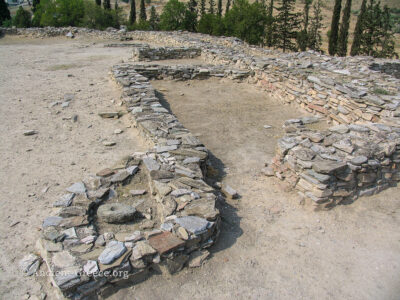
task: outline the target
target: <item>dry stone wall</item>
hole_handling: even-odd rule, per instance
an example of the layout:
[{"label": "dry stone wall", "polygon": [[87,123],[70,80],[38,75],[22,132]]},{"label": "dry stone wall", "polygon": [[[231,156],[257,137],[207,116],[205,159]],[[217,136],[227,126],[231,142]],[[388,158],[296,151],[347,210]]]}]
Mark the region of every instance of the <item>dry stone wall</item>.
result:
[{"label": "dry stone wall", "polygon": [[146,46],[148,47],[134,47],[132,54],[132,59],[135,61],[152,61],[174,59],[182,59],[187,58],[189,59],[197,57],[201,55],[201,49],[197,48],[181,47],[156,47],[154,48]]},{"label": "dry stone wall", "polygon": [[283,180],[291,187],[297,189],[302,197],[309,200],[320,208],[331,207],[343,201],[350,202],[361,196],[374,194],[396,184],[400,179],[400,128],[387,126],[382,124],[374,123],[343,125],[336,125],[324,131],[309,130],[305,125],[310,121],[306,119],[294,119],[286,121],[285,128],[287,135],[278,141],[277,154],[269,167],[263,170],[268,175],[274,175]]}]

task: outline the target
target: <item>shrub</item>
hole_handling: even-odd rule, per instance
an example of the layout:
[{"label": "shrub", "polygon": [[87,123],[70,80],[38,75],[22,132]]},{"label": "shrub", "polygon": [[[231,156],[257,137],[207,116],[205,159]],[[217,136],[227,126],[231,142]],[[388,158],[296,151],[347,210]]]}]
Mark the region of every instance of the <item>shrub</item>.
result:
[{"label": "shrub", "polygon": [[177,0],[169,0],[163,9],[162,13],[160,17],[160,26],[161,30],[165,30],[169,31],[174,30],[185,30],[185,23],[186,9],[185,5]]},{"label": "shrub", "polygon": [[20,28],[24,28],[31,27],[32,23],[31,20],[32,16],[30,12],[26,10],[23,9],[22,6],[20,6],[17,11],[16,15],[13,21],[13,23],[16,27]]}]

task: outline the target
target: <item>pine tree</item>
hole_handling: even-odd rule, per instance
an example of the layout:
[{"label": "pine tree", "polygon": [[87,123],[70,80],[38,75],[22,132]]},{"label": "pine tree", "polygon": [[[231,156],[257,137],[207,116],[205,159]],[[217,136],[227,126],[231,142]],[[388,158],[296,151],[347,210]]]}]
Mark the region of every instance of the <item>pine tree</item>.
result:
[{"label": "pine tree", "polygon": [[221,17],[222,15],[222,0],[218,0],[217,9],[217,15]]},{"label": "pine tree", "polygon": [[2,25],[4,21],[12,19],[11,18],[10,12],[6,3],[5,4],[5,0],[0,0],[0,26]]},{"label": "pine tree", "polygon": [[206,13],[206,4],[205,0],[201,0],[200,5],[200,16],[203,17]]},{"label": "pine tree", "polygon": [[329,38],[329,42],[328,51],[331,56],[335,55],[337,51],[338,34],[340,18],[341,8],[341,4],[342,0],[335,0],[335,4],[332,17],[330,33]]},{"label": "pine tree", "polygon": [[208,13],[210,14],[214,14],[215,6],[215,4],[214,0],[209,0],[209,6]]},{"label": "pine tree", "polygon": [[381,36],[381,24],[382,12],[380,8],[380,2],[376,3],[375,4],[375,0],[370,0],[366,10],[365,17],[365,21],[363,25],[363,29],[361,37],[360,51],[360,55],[377,56],[377,51],[376,47],[379,45]]},{"label": "pine tree", "polygon": [[322,22],[323,16],[322,18],[321,5],[321,0],[316,0],[318,1],[314,2],[313,9],[313,16],[311,19],[311,21],[309,33],[309,43],[308,47],[313,50],[317,51],[321,51],[322,39],[321,34]]},{"label": "pine tree", "polygon": [[188,9],[191,11],[189,12],[196,13],[197,3],[197,1],[195,0],[189,0],[188,7]]},{"label": "pine tree", "polygon": [[130,10],[129,22],[132,26],[136,21],[136,5],[135,0],[129,0],[131,1]]},{"label": "pine tree", "polygon": [[32,11],[34,14],[37,8],[40,3],[40,0],[33,0],[32,5]]},{"label": "pine tree", "polygon": [[101,0],[97,0],[95,1],[97,5],[101,6]]},{"label": "pine tree", "polygon": [[225,15],[229,12],[231,4],[231,0],[227,0],[226,6]]},{"label": "pine tree", "polygon": [[278,12],[275,21],[276,22],[274,30],[275,32],[275,47],[283,49],[283,53],[288,50],[296,51],[297,49],[296,43],[292,40],[295,40],[297,36],[297,31],[300,27],[299,14],[293,12],[294,8],[295,0],[282,0],[281,6],[276,8]]},{"label": "pine tree", "polygon": [[103,5],[104,9],[109,10],[111,9],[111,5],[110,0],[103,0]]},{"label": "pine tree", "polygon": [[337,54],[340,56],[346,56],[347,54],[348,34],[349,29],[350,21],[351,8],[352,0],[347,0],[346,3],[343,13],[343,15],[339,33],[337,49]]},{"label": "pine tree", "polygon": [[305,51],[309,42],[308,30],[309,20],[309,16],[310,4],[311,6],[313,0],[304,0],[303,19],[303,28],[297,35],[297,42],[299,47],[301,51]]},{"label": "pine tree", "polygon": [[189,0],[188,4],[187,5],[187,9],[185,12],[185,29],[191,32],[195,32],[196,31],[197,23],[197,17],[198,19],[197,11],[196,6],[197,8],[197,4],[196,0]]},{"label": "pine tree", "polygon": [[270,0],[270,3],[268,7],[267,15],[267,19],[266,44],[268,47],[272,47],[273,45],[274,19],[273,14],[273,10],[274,0]]},{"label": "pine tree", "polygon": [[159,17],[154,6],[151,7],[149,23],[151,30],[159,30]]},{"label": "pine tree", "polygon": [[139,18],[140,16],[140,21],[146,21],[147,19],[147,17],[145,5],[145,0],[141,0],[140,5],[140,13]]},{"label": "pine tree", "polygon": [[368,0],[363,0],[361,7],[360,12],[358,16],[356,26],[354,32],[354,37],[352,46],[350,54],[353,56],[359,55],[361,43],[361,39],[364,26],[367,1]]},{"label": "pine tree", "polygon": [[398,60],[399,56],[395,51],[395,43],[393,37],[391,18],[390,10],[385,4],[382,16],[382,35],[381,50],[380,57],[389,58],[396,57]]}]

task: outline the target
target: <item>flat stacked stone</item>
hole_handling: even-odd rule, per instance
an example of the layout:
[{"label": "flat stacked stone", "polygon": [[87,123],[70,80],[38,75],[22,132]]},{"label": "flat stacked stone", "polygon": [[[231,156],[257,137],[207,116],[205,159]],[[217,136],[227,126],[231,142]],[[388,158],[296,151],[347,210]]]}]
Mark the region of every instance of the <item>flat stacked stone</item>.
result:
[{"label": "flat stacked stone", "polygon": [[324,131],[319,131],[307,129],[301,120],[290,120],[286,122],[285,127],[289,133],[278,141],[277,153],[270,166],[277,177],[285,181],[291,186],[298,190],[300,195],[316,204],[325,207],[330,207],[345,200],[354,200],[360,196],[375,194],[391,186],[396,185],[400,178],[400,127],[392,127],[376,123],[368,123],[361,125],[344,125],[334,126]]}]

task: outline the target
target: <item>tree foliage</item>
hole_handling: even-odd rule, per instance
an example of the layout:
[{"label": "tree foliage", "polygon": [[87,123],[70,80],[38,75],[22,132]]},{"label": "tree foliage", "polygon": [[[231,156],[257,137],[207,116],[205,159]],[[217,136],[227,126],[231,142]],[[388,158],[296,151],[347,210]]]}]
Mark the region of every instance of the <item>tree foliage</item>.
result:
[{"label": "tree foliage", "polygon": [[130,0],[130,11],[129,20],[129,24],[133,25],[136,21],[136,4],[135,0]]},{"label": "tree foliage", "polygon": [[238,38],[242,39],[251,44],[256,44],[260,45],[264,44],[264,40],[267,21],[267,17],[266,12],[262,5],[262,4],[255,2],[250,4],[247,0],[236,0],[233,6],[225,16],[224,20],[225,26],[225,35],[238,37]]},{"label": "tree foliage", "polygon": [[337,50],[338,35],[340,18],[341,8],[341,4],[342,0],[335,0],[335,3],[332,18],[330,31],[329,38],[329,42],[328,51],[330,55],[335,55]]},{"label": "tree foliage", "polygon": [[28,11],[23,9],[22,6],[20,6],[17,11],[16,15],[13,21],[13,25],[14,25],[19,28],[26,28],[31,27],[32,21],[31,23],[32,14]]},{"label": "tree foliage", "polygon": [[313,9],[313,15],[311,19],[311,22],[308,37],[309,38],[308,43],[308,47],[313,50],[317,51],[321,51],[322,39],[321,35],[322,21],[323,18],[321,10],[321,0],[317,0],[314,2]]},{"label": "tree foliage", "polygon": [[0,25],[4,24],[2,23],[4,22],[11,19],[11,17],[10,12],[6,3],[5,4],[5,0],[0,0]]},{"label": "tree foliage", "polygon": [[151,31],[152,30],[159,30],[159,17],[154,6],[151,6],[150,15],[149,23]]},{"label": "tree foliage", "polygon": [[145,0],[141,0],[140,5],[140,14],[139,16],[141,21],[146,21],[147,19],[146,9],[145,4]]},{"label": "tree foliage", "polygon": [[347,55],[348,37],[348,33],[350,24],[350,20],[351,8],[352,0],[347,0],[346,3],[343,13],[342,21],[340,26],[339,37],[338,35],[337,54],[340,56],[345,56]]},{"label": "tree foliage", "polygon": [[278,12],[278,14],[275,19],[275,25],[274,30],[275,34],[274,39],[275,47],[282,49],[284,53],[287,50],[297,51],[297,46],[295,42],[297,35],[298,30],[300,27],[299,13],[294,12],[294,8],[295,0],[282,0],[281,6],[276,8]]},{"label": "tree foliage", "polygon": [[169,0],[167,4],[164,7],[162,13],[160,17],[160,26],[161,30],[169,30],[167,31],[176,30],[185,30],[185,25],[186,9],[185,5],[177,0]]}]

